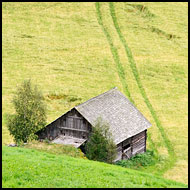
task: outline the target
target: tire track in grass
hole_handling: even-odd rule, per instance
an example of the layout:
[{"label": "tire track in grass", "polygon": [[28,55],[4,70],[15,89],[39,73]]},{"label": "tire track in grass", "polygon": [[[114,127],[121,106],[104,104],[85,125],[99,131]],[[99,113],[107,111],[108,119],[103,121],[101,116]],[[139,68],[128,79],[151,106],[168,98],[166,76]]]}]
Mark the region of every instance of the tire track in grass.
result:
[{"label": "tire track in grass", "polygon": [[120,61],[120,60],[117,49],[114,45],[110,35],[106,28],[105,28],[103,24],[102,17],[100,9],[100,5],[98,2],[94,5],[96,5],[97,14],[98,22],[102,28],[103,31],[107,39],[110,46],[110,49],[115,63],[117,67],[119,77],[123,87],[125,93],[132,103],[135,104],[133,99],[132,98],[129,90],[128,87],[126,80],[126,79],[123,67]]},{"label": "tire track in grass", "polygon": [[166,166],[163,172],[164,172],[169,169],[169,167],[173,166],[176,161],[176,157],[173,146],[172,145],[166,134],[162,125],[153,107],[148,98],[144,88],[141,82],[137,68],[131,50],[128,46],[126,41],[119,27],[119,25],[117,21],[117,17],[116,16],[113,2],[110,2],[109,4],[110,10],[110,14],[112,18],[114,26],[119,37],[121,42],[123,45],[125,49],[126,54],[128,58],[129,64],[130,62],[130,67],[132,71],[136,81],[139,89],[149,110],[159,130],[164,141],[165,145],[168,150],[169,157],[168,166]]},{"label": "tire track in grass", "polygon": [[[135,105],[135,103],[131,96],[130,92],[129,91],[125,76],[124,69],[120,61],[117,49],[114,45],[111,37],[109,33],[105,27],[103,23],[102,16],[100,9],[100,3],[98,2],[95,3],[97,14],[98,23],[99,23],[105,35],[110,46],[110,48],[113,58],[118,70],[118,74],[121,82],[124,89],[124,91],[127,96],[134,105]],[[152,137],[149,137],[149,141],[151,146],[155,151],[156,154],[158,154],[158,152],[154,143],[151,138]]]}]

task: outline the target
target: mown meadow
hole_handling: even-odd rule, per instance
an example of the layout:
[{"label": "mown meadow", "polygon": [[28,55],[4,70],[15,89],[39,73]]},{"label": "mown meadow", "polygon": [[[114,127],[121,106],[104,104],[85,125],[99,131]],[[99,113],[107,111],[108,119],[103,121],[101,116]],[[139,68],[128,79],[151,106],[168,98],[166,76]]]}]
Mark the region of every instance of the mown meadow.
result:
[{"label": "mown meadow", "polygon": [[140,170],[184,183],[188,184],[188,86],[188,4],[184,2],[143,2],[97,3],[91,2],[87,3],[51,2],[2,2],[2,139],[2,145],[7,144],[13,141],[6,127],[7,114],[15,112],[10,101],[14,95],[17,85],[21,84],[25,79],[31,79],[33,83],[37,84],[44,94],[48,109],[48,122],[52,121],[76,105],[85,101],[116,86],[126,95],[153,125],[148,131],[148,149],[153,150],[162,161],[158,161],[154,166],[142,168]]}]

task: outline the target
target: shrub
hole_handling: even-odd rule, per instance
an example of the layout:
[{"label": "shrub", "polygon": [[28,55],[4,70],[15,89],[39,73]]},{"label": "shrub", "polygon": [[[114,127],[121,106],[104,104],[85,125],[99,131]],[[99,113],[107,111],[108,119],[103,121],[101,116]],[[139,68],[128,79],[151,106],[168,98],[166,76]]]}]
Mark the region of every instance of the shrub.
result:
[{"label": "shrub", "polygon": [[92,131],[88,141],[87,142],[85,146],[86,157],[89,159],[94,160],[110,163],[113,163],[114,160],[116,155],[116,146],[112,138],[111,134],[109,130],[109,125],[105,123],[103,123],[101,118],[99,118],[96,122],[95,126],[93,128],[92,126]]},{"label": "shrub", "polygon": [[37,86],[33,87],[30,80],[26,80],[28,81],[24,81],[22,85],[17,88],[16,94],[13,98],[12,102],[16,111],[16,113],[12,115],[8,115],[8,117],[7,126],[10,133],[14,138],[14,139],[17,144],[19,143],[26,142],[35,138],[36,136],[33,134],[36,132],[40,129],[45,126],[46,122],[46,107],[44,103],[44,98],[40,91],[35,87]]},{"label": "shrub", "polygon": [[154,165],[156,164],[156,159],[153,151],[147,150],[146,152],[142,154],[138,154],[130,159],[128,160],[124,160],[118,161],[114,164],[124,167],[136,169],[142,167]]}]

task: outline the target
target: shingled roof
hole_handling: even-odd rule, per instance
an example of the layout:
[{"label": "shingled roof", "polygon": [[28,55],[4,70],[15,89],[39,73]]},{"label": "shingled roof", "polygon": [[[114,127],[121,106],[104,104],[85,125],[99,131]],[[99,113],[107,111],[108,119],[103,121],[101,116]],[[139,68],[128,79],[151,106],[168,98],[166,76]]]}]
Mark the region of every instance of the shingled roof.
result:
[{"label": "shingled roof", "polygon": [[100,117],[106,122],[109,124],[111,133],[112,133],[113,137],[115,143],[118,144],[124,140],[137,134],[145,130],[151,126],[151,124],[133,104],[132,104],[116,87],[100,95],[90,99],[87,101],[75,107],[76,110],[83,115],[83,117],[92,125],[96,124],[95,123],[97,118]]}]

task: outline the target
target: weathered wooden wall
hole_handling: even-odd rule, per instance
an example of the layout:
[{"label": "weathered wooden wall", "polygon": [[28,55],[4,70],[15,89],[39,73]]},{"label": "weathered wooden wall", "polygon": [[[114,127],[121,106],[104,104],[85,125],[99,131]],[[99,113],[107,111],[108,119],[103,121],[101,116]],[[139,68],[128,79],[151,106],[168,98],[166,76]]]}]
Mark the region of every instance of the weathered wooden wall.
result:
[{"label": "weathered wooden wall", "polygon": [[71,111],[66,114],[64,118],[63,117],[61,123],[63,124],[59,127],[62,134],[66,136],[70,136],[83,139],[87,139],[91,130],[91,126],[83,116],[78,112],[74,109],[71,110]]},{"label": "weathered wooden wall", "polygon": [[147,130],[144,131],[136,135],[125,140],[117,145],[117,157],[115,161],[119,160],[128,159],[135,155],[139,153],[142,153],[146,151],[146,138],[147,138],[146,134]]},{"label": "weathered wooden wall", "polygon": [[50,140],[52,140],[56,138],[60,133],[60,128],[59,130],[60,123],[60,119],[57,119],[57,120],[53,122],[47,126],[45,126],[47,127],[41,130],[36,133],[38,135],[39,139],[46,139],[46,138]]},{"label": "weathered wooden wall", "polygon": [[83,139],[87,139],[91,130],[91,126],[88,122],[77,110],[73,109],[72,110],[68,112],[50,124],[43,130],[42,130],[37,133],[36,134],[40,137],[38,138],[43,139],[47,138],[50,140],[51,140],[55,139],[58,135],[62,134],[62,135],[74,137]]},{"label": "weathered wooden wall", "polygon": [[132,151],[132,156],[136,155],[138,153],[142,153],[146,151],[146,140],[147,134],[146,136],[147,130],[144,131],[132,137],[131,142],[132,147],[131,145]]}]

